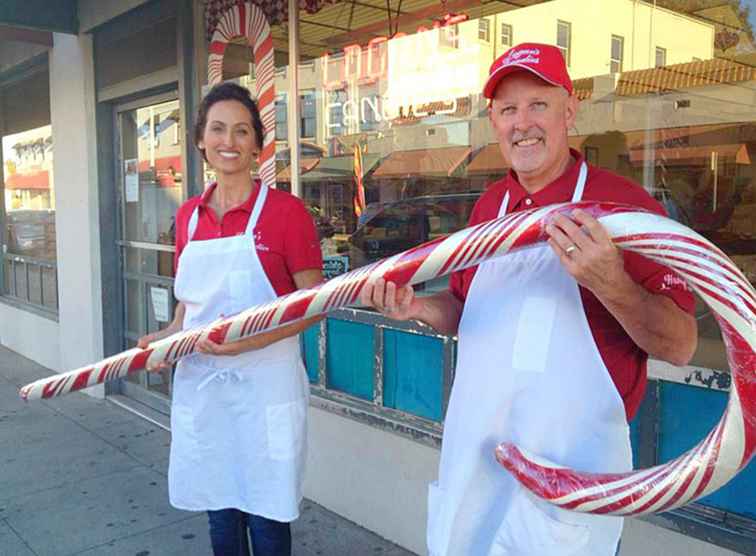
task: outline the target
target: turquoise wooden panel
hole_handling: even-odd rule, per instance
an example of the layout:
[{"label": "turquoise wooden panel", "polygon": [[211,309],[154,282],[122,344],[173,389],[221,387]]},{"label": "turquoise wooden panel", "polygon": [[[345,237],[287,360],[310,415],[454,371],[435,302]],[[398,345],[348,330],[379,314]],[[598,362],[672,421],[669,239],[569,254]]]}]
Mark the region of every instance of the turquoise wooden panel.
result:
[{"label": "turquoise wooden panel", "polygon": [[373,401],[373,367],[374,363],[373,326],[364,324],[333,319],[327,319],[327,344],[326,371],[327,387],[334,390],[338,390],[366,400]]},{"label": "turquoise wooden panel", "polygon": [[[659,456],[661,461],[671,460],[695,445],[715,426],[724,411],[728,398],[727,393],[674,383],[662,383],[660,400],[661,412]],[[756,497],[751,494],[756,492],[756,465],[752,462],[740,474],[718,491],[700,500],[702,504],[733,512],[756,519]]]},{"label": "turquoise wooden panel", "polygon": [[384,330],[384,375],[383,394],[384,406],[392,408],[437,421],[442,420],[443,356],[443,343],[440,339],[392,330]]},{"label": "turquoise wooden panel", "polygon": [[307,371],[309,381],[314,384],[318,382],[319,349],[318,347],[320,333],[319,335],[320,324],[316,323],[302,332],[302,338],[304,357],[304,361]]}]

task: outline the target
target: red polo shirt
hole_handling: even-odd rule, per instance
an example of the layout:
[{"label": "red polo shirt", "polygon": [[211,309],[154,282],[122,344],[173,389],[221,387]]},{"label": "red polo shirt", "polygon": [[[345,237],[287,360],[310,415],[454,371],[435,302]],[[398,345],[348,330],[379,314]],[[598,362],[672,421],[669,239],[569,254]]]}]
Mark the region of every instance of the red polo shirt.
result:
[{"label": "red polo shirt", "polygon": [[[634,343],[619,323],[589,290],[580,286],[580,292],[589,325],[602,358],[624,403],[628,420],[633,418],[643,398],[647,380],[647,354]],[[496,218],[506,191],[510,194],[507,213],[558,203],[571,201],[583,157],[577,151],[571,150],[577,161],[565,174],[532,196],[518,183],[516,174],[512,171],[504,178],[492,184],[477,202],[471,214],[469,226]],[[679,307],[693,315],[695,307],[695,298],[685,283],[670,270],[635,253],[624,251],[625,268],[635,281],[654,294],[662,294],[674,300]],[[627,203],[665,215],[664,208],[642,188],[629,180],[602,169],[590,165],[582,200]],[[464,302],[477,266],[451,274],[450,291]]]},{"label": "red polo shirt", "polygon": [[[318,236],[313,219],[300,199],[280,190],[269,189],[262,212],[254,229],[256,250],[262,266],[276,293],[280,296],[297,290],[292,274],[305,270],[322,268],[322,260]],[[245,232],[259,189],[255,187],[250,196],[243,204],[226,212],[219,222],[215,211],[207,204],[217,184],[212,184],[201,196],[190,198],[178,210],[176,216],[176,249],[174,263],[174,271],[179,267],[181,254],[188,241],[188,223],[194,208],[199,207],[197,225],[193,240],[206,240],[234,236]]]}]

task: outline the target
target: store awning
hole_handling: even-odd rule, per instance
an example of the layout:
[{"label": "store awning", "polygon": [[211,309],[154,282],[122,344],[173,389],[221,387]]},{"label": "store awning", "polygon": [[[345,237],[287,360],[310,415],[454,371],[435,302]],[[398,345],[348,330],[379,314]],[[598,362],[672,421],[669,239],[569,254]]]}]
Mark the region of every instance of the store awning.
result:
[{"label": "store awning", "polygon": [[450,177],[456,169],[466,162],[471,152],[471,147],[465,146],[429,149],[423,149],[393,152],[383,160],[378,168],[373,174],[374,178],[438,177]]},{"label": "store awning", "polygon": [[[352,179],[354,175],[354,155],[345,155],[336,157],[323,157],[320,161],[313,169],[302,174],[302,181],[306,182],[336,180],[343,181]],[[364,154],[362,160],[362,173],[363,177],[369,173],[381,159],[381,156],[376,154]]]},{"label": "store awning", "polygon": [[49,172],[46,170],[39,170],[41,171],[26,173],[16,173],[6,176],[5,181],[5,188],[9,190],[49,190]]},{"label": "store awning", "polygon": [[466,169],[469,176],[491,176],[504,175],[509,168],[503,157],[498,143],[490,143],[478,151]]},{"label": "store awning", "polygon": [[[667,166],[702,166],[710,164],[712,153],[716,153],[720,162],[748,165],[751,163],[747,146],[743,144],[727,144],[723,145],[712,145],[666,148],[655,148],[654,153],[655,165],[663,164]],[[629,151],[631,164],[642,166],[646,161],[644,149],[633,149]]]},{"label": "store awning", "polygon": [[[303,174],[311,170],[318,165],[321,159],[319,158],[300,158],[300,173]],[[291,181],[291,165],[287,165],[286,167],[277,173],[276,178],[277,181],[287,182]]]},{"label": "store awning", "polygon": [[73,34],[77,34],[79,27],[77,7],[77,0],[3,0],[0,4],[0,25],[17,28]]},{"label": "store awning", "polygon": [[732,61],[719,58],[700,60],[654,68],[622,72],[619,77],[615,91],[616,96],[631,96],[652,93],[660,93],[703,86],[751,81],[756,79],[756,68]]}]

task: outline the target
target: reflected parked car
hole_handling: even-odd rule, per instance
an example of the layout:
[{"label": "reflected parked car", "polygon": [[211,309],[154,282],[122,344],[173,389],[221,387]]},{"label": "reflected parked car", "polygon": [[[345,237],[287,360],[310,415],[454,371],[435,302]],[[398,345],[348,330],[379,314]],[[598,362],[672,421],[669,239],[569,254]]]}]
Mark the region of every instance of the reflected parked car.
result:
[{"label": "reflected parked car", "polygon": [[348,240],[348,251],[351,269],[395,254],[436,238],[456,231],[466,226],[473,207],[481,192],[424,196],[368,207],[366,211],[367,216]]},{"label": "reflected parked car", "polygon": [[54,260],[56,247],[55,242],[55,211],[47,209],[37,210],[22,210],[9,211],[6,218],[7,226],[8,252],[14,254],[47,260]]}]

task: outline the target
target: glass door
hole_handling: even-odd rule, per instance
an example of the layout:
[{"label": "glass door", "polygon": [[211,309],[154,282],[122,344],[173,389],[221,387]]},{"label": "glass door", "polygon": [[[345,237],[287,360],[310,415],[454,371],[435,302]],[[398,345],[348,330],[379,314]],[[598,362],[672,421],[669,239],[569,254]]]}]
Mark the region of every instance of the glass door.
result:
[{"label": "glass door", "polygon": [[[140,104],[118,107],[116,111],[120,224],[119,244],[123,294],[123,349],[134,347],[140,336],[164,328],[172,320],[175,303],[173,294],[175,227],[175,212],[186,197],[186,189],[182,174],[182,137],[179,104],[175,94],[149,99]],[[122,382],[122,392],[154,409],[167,412],[171,393],[172,369],[157,373],[142,372],[130,376]]]}]

